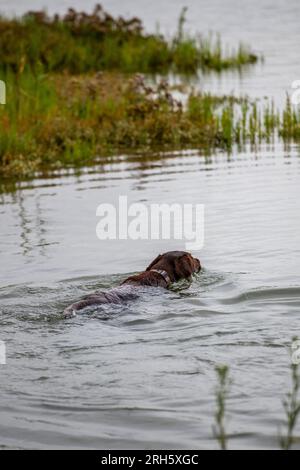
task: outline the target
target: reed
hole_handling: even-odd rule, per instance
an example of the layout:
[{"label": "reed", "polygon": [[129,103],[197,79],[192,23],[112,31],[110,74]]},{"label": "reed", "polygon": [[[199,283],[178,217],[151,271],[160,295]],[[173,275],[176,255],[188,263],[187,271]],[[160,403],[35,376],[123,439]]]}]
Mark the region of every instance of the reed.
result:
[{"label": "reed", "polygon": [[[292,363],[290,367],[291,373],[291,390],[287,393],[283,403],[286,419],[286,433],[281,435],[279,439],[279,445],[282,450],[290,450],[295,442],[295,431],[300,414],[300,402],[299,395],[300,385],[299,362],[300,357],[299,350],[299,342],[298,338],[293,338],[292,343],[296,344],[294,353],[295,359],[292,355]],[[228,436],[225,426],[226,410],[226,402],[229,393],[231,381],[229,377],[229,367],[225,365],[223,366],[217,366],[216,371],[218,383],[216,391],[216,408],[215,417],[214,436],[218,441],[221,450],[227,450]]]},{"label": "reed", "polygon": [[10,19],[0,16],[0,47],[1,67],[5,70],[10,69],[16,73],[24,67],[34,74],[67,71],[72,74],[78,74],[94,72],[101,70],[115,70],[127,73],[167,73],[171,71],[182,73],[196,73],[200,68],[220,71],[229,68],[238,68],[255,63],[259,58],[246,47],[241,45],[228,56],[224,51],[219,37],[216,42],[211,39],[189,37],[184,30],[186,8],[179,17],[177,33],[169,41],[160,34],[147,34],[144,30],[141,20],[135,17],[127,20],[121,17],[113,17],[103,9],[100,4],[96,6],[91,14],[70,9],[65,16],[54,15],[50,17],[44,12],[29,12],[20,18]]},{"label": "reed", "polygon": [[218,381],[218,385],[216,391],[216,405],[215,420],[214,435],[218,442],[221,450],[227,450],[227,444],[228,438],[225,427],[226,407],[226,401],[228,397],[231,381],[229,377],[229,370],[228,366],[216,366],[216,372]]},{"label": "reed", "polygon": [[[232,125],[228,123],[232,105],[229,98],[218,98],[208,95],[190,95],[186,110],[172,95],[172,88],[164,80],[151,88],[140,74],[130,78],[123,75],[104,73],[82,76],[34,74],[25,71],[17,76],[9,70],[4,78],[7,84],[7,105],[0,107],[0,175],[19,177],[32,175],[36,170],[82,165],[93,161],[100,153],[115,152],[126,149],[149,149],[155,147],[181,148],[187,145],[210,147],[215,146],[227,148],[230,142]],[[222,107],[225,116],[227,107],[227,119],[218,120],[217,114]]]},{"label": "reed", "polygon": [[257,105],[248,99],[229,96],[214,96],[208,93],[188,93],[185,106],[174,98],[174,89],[164,79],[153,85],[140,74],[129,76],[113,72],[79,75],[44,73],[34,74],[22,67],[16,73],[11,70],[0,73],[0,77],[7,85],[7,104],[0,106],[0,177],[21,178],[25,176],[33,176],[36,171],[50,170],[70,166],[81,166],[96,161],[98,155],[140,150],[147,151],[156,148],[163,149],[198,148],[206,153],[218,148],[231,152],[234,144],[241,148],[249,142],[254,145],[277,136],[285,142],[299,141],[300,113],[293,109],[288,99],[284,113],[277,113],[272,102]]},{"label": "reed", "polygon": [[[290,368],[291,370],[291,391],[288,392],[283,402],[283,405],[286,417],[286,434],[281,436],[279,442],[282,450],[290,450],[294,442],[294,436],[295,430],[300,414],[300,407],[299,392],[300,386],[299,363],[292,363]],[[294,338],[293,341],[297,340],[297,338]]]},{"label": "reed", "polygon": [[293,107],[289,96],[287,96],[285,109],[283,110],[280,122],[279,129],[279,134],[283,139],[288,140],[300,140],[300,108]]}]

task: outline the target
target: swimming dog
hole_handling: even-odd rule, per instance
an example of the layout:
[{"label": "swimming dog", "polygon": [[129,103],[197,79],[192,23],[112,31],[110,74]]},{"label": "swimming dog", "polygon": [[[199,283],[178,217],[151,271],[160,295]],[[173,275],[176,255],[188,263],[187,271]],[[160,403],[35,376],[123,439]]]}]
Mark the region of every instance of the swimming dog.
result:
[{"label": "swimming dog", "polygon": [[120,285],[105,292],[98,291],[89,295],[67,307],[64,311],[64,317],[69,317],[74,316],[79,312],[88,307],[92,308],[102,304],[119,304],[128,300],[132,300],[138,298],[138,286],[147,286],[168,288],[173,283],[183,279],[189,279],[195,273],[201,271],[201,266],[200,261],[189,253],[182,251],[172,251],[158,255],[146,269],[146,270],[137,275],[133,275],[124,280]]}]

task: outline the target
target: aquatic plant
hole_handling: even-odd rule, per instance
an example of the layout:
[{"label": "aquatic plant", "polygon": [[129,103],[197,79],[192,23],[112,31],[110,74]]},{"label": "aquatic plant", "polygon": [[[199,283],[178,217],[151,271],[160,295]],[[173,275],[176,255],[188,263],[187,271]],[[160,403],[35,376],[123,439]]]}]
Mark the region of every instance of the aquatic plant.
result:
[{"label": "aquatic plant", "polygon": [[253,103],[249,99],[230,96],[214,96],[208,93],[192,92],[179,86],[181,92],[186,92],[185,104],[173,97],[177,87],[171,86],[165,79],[154,83],[140,74],[129,76],[123,74],[103,72],[83,75],[32,73],[22,66],[17,73],[10,70],[0,76],[7,83],[7,104],[0,106],[0,176],[12,177],[32,176],[36,170],[49,170],[70,166],[80,166],[95,162],[100,154],[140,151],[189,148],[199,148],[205,153],[219,147],[231,153],[234,144],[241,148],[249,142],[254,145],[264,140],[268,141],[278,135],[285,142],[299,139],[300,114],[292,110],[289,101],[283,115],[274,110],[274,103]]},{"label": "aquatic plant", "polygon": [[286,105],[282,113],[282,116],[280,121],[279,130],[279,135],[286,140],[296,140],[300,139],[300,109],[293,106],[289,96],[287,96],[286,101]]},{"label": "aquatic plant", "polygon": [[[299,392],[300,388],[299,359],[299,350],[297,350],[296,355],[297,355],[296,360],[290,365],[291,375],[291,391],[289,391],[283,401],[283,405],[286,416],[286,434],[280,436],[279,440],[280,448],[283,450],[290,450],[295,440],[294,436],[295,430],[300,414],[300,405]],[[226,451],[228,438],[225,427],[226,403],[230,387],[231,381],[229,377],[229,367],[225,365],[223,366],[217,366],[216,369],[218,383],[216,391],[216,406],[215,419],[216,423],[214,429],[214,436],[218,441],[221,449]],[[299,342],[298,338],[293,338],[292,342],[297,342],[297,349]]]},{"label": "aquatic plant", "polygon": [[219,443],[221,450],[227,450],[227,443],[228,437],[225,428],[226,401],[227,400],[231,381],[229,377],[229,367],[225,365],[221,366],[216,366],[216,372],[218,381],[218,385],[216,391],[216,407],[215,420],[214,435]]},{"label": "aquatic plant", "polygon": [[151,87],[140,74],[130,78],[123,75],[104,73],[86,76],[50,75],[41,74],[36,76],[25,71],[17,76],[11,72],[7,72],[5,78],[8,96],[7,105],[0,109],[0,174],[17,176],[32,175],[35,170],[45,168],[51,169],[69,165],[81,165],[94,161],[98,154],[112,151],[117,152],[123,149],[149,149],[155,147],[181,148],[187,145],[207,147],[222,147],[227,148],[231,140],[228,118],[219,121],[218,114],[220,108],[231,117],[232,98],[220,98],[209,95],[190,95],[186,109],[172,95],[173,90],[164,79]]},{"label": "aquatic plant", "polygon": [[1,66],[4,70],[11,69],[16,75],[21,68],[25,68],[36,74],[43,72],[60,72],[67,71],[74,74],[94,72],[101,70],[116,70],[124,72],[165,73],[172,71],[183,73],[196,73],[199,68],[220,70],[228,68],[239,68],[247,64],[254,64],[259,58],[246,47],[241,45],[229,55],[224,52],[219,37],[216,43],[211,39],[187,37],[184,30],[186,8],[182,11],[178,23],[178,30],[172,39],[168,40],[159,34],[147,34],[144,30],[141,20],[135,17],[127,20],[121,17],[114,17],[105,11],[100,4],[96,6],[91,14],[70,9],[64,16],[55,15],[50,17],[43,11],[29,12],[20,18],[8,19],[0,16],[0,48]]},{"label": "aquatic plant", "polygon": [[[292,446],[294,441],[294,433],[298,419],[300,415],[300,407],[299,392],[300,386],[299,363],[292,363],[290,369],[291,367],[291,378],[292,386],[291,391],[287,393],[286,397],[283,402],[283,406],[285,411],[286,417],[286,435],[280,437],[280,445],[281,449],[285,450],[289,450]],[[297,340],[297,338],[294,338],[293,341]]]}]

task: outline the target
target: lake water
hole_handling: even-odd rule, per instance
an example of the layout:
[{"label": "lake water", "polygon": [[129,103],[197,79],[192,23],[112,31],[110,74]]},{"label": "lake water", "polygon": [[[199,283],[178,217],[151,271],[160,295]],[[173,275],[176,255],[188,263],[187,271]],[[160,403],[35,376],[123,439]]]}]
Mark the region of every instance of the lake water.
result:
[{"label": "lake water", "polygon": [[[300,286],[300,212],[300,147],[283,148],[279,142],[228,156],[220,151],[207,158],[195,151],[150,155],[146,161],[134,156],[124,155],[83,170],[80,174],[63,174],[20,184],[18,191],[1,193],[0,201],[0,339],[7,344],[7,365],[0,365],[0,447],[5,448],[139,448],[143,449],[166,448],[218,448],[212,432],[215,410],[216,364],[228,364],[233,381],[228,406],[229,448],[276,448],[284,416],[282,400],[289,387],[289,349],[292,337],[299,334]],[[117,203],[119,194],[128,196],[129,202],[188,202],[205,204],[205,244],[201,251],[194,254],[201,259],[204,268],[190,286],[180,285],[169,291],[150,289],[137,301],[118,308],[107,309],[92,316],[81,316],[65,321],[60,317],[64,307],[87,293],[116,285],[130,273],[143,270],[158,253],[186,247],[177,241],[99,241],[96,236],[96,207],[103,202]],[[223,2],[215,0],[209,3],[189,1],[191,28],[219,30],[231,44],[242,38],[266,54],[266,61],[243,76],[225,74],[222,79],[212,75],[203,78],[205,87],[222,92],[230,90],[260,96],[271,95],[281,102],[292,81],[299,78],[299,51],[300,29],[296,27],[300,6],[297,1]],[[110,11],[141,15],[150,30],[159,18],[163,30],[173,30],[182,2],[147,3],[110,1]],[[44,2],[12,2],[0,1],[0,10],[8,12],[40,7]],[[55,0],[50,9],[57,10]]]}]

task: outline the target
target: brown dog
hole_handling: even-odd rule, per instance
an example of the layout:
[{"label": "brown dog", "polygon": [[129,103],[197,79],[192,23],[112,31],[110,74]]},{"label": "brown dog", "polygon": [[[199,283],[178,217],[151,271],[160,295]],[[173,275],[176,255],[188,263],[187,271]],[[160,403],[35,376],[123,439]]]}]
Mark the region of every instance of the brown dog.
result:
[{"label": "brown dog", "polygon": [[79,311],[89,307],[95,307],[102,304],[112,303],[117,304],[127,300],[131,300],[138,297],[137,286],[150,286],[168,288],[170,284],[178,281],[182,279],[186,279],[190,278],[192,274],[201,270],[201,265],[199,260],[195,258],[189,253],[181,251],[171,251],[159,256],[149,265],[145,271],[137,275],[131,276],[123,281],[121,285],[106,292],[96,292],[71,305],[64,310],[64,317],[74,316]]}]

